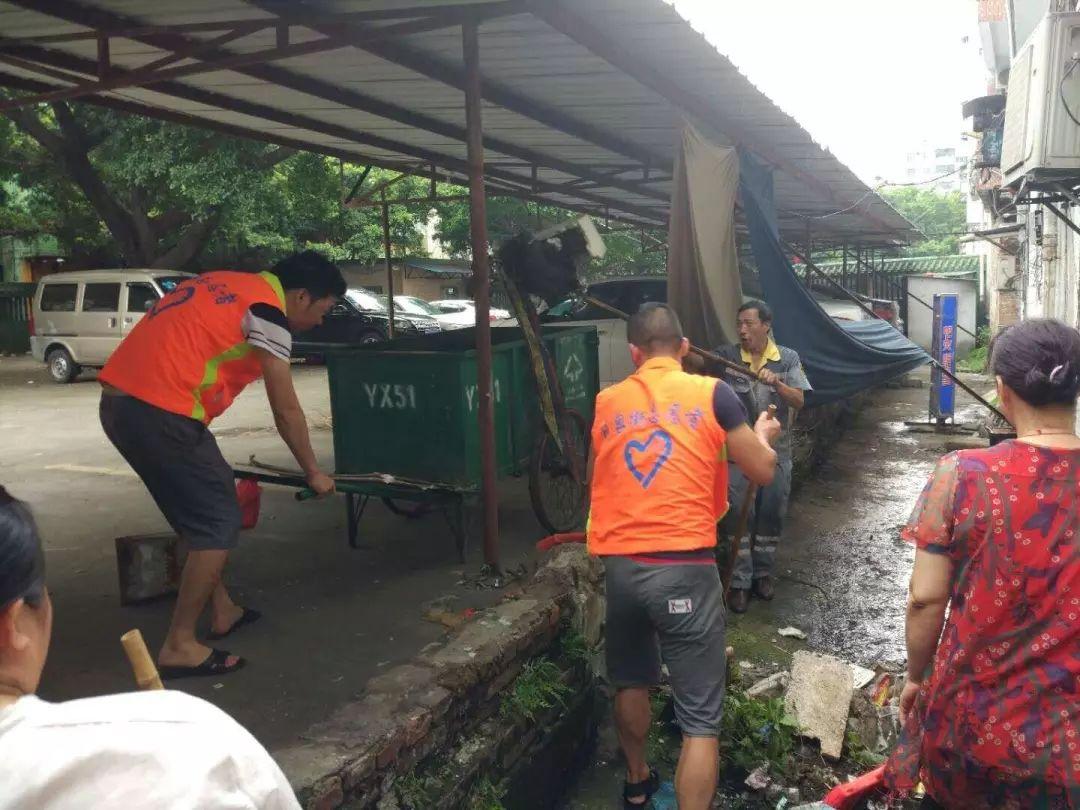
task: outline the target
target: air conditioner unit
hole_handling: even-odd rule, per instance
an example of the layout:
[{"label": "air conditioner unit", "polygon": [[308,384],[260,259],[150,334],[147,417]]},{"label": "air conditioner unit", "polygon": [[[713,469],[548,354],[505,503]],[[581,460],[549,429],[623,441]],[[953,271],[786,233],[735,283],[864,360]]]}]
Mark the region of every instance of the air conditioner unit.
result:
[{"label": "air conditioner unit", "polygon": [[1008,85],[1001,165],[1004,185],[1016,185],[1026,176],[1032,185],[1080,177],[1080,126],[1070,118],[1069,111],[1080,120],[1080,12],[1047,14],[1018,52],[1012,63]]}]

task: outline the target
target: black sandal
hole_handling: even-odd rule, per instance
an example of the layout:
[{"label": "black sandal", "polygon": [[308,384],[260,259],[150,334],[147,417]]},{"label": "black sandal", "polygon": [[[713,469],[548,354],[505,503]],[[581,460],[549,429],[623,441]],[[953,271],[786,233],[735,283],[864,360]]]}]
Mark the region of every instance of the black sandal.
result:
[{"label": "black sandal", "polygon": [[220,640],[228,636],[241,627],[255,622],[263,616],[260,611],[244,606],[242,614],[228,629],[220,633],[210,631],[206,637],[210,640]]},{"label": "black sandal", "polygon": [[235,664],[228,666],[227,661],[231,654],[225,650],[213,649],[207,658],[197,666],[175,666],[169,665],[160,667],[159,674],[164,681],[189,677],[216,676],[229,674],[243,668],[246,663],[245,659],[239,657]]},{"label": "black sandal", "polygon": [[[624,810],[640,810],[648,805],[651,798],[660,789],[660,780],[656,770],[650,769],[649,777],[645,780],[635,783],[624,782],[623,796],[624,800]],[[645,798],[642,803],[632,803],[630,799]]]}]

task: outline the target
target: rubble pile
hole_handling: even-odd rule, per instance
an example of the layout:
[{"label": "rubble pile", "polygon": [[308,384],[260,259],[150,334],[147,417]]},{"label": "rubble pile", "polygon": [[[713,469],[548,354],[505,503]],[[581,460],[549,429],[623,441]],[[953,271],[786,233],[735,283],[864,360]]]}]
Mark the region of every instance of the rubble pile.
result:
[{"label": "rubble pile", "polygon": [[[732,668],[733,685],[731,694],[738,694],[740,700],[783,702],[784,712],[798,728],[798,741],[792,754],[781,761],[764,761],[748,771],[726,770],[716,807],[740,806],[776,810],[827,810],[821,799],[832,789],[878,767],[895,744],[899,731],[898,704],[905,677],[900,666],[886,662],[869,669],[826,655],[799,650],[793,657],[790,671],[740,660]],[[886,804],[872,797],[865,806],[873,810]]]}]

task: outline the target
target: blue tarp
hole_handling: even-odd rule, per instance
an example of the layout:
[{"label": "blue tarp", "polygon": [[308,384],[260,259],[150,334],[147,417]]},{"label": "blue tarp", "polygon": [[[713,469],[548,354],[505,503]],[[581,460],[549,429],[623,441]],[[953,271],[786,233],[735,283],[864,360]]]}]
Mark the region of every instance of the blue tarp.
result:
[{"label": "blue tarp", "polygon": [[842,323],[833,320],[817,303],[800,282],[780,241],[777,217],[774,204],[772,171],[745,153],[741,153],[741,199],[764,297],[774,312],[773,331],[777,342],[798,351],[814,391],[807,396],[807,405],[825,404],[878,385],[931,361],[928,354],[885,321],[876,320]]}]

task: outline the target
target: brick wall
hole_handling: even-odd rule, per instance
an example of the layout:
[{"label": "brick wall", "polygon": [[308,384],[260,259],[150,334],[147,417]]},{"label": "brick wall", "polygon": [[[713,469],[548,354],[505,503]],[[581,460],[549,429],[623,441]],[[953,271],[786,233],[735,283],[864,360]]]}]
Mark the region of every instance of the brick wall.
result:
[{"label": "brick wall", "polygon": [[[527,783],[520,773],[545,759],[539,755],[560,738],[579,741],[565,750],[568,758],[586,741],[594,686],[592,670],[580,660],[560,656],[557,638],[572,628],[591,647],[598,641],[604,606],[599,594],[602,569],[579,545],[561,547],[551,555],[519,598],[484,612],[442,645],[369,681],[360,700],[346,705],[302,735],[302,742],[273,753],[308,810],[333,810],[340,807],[388,810],[402,808],[403,784],[416,782],[419,771],[440,785],[424,803],[435,810],[455,810],[467,803],[471,788],[481,779],[509,785]],[[551,657],[573,697],[567,704],[529,720],[499,715],[503,693],[511,688],[527,662],[542,654]]]}]

